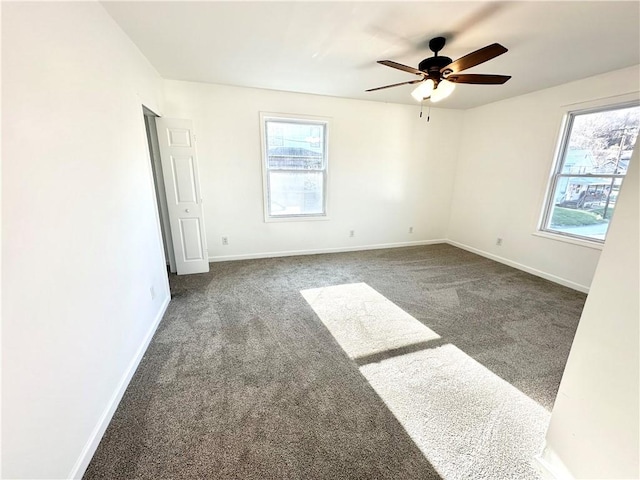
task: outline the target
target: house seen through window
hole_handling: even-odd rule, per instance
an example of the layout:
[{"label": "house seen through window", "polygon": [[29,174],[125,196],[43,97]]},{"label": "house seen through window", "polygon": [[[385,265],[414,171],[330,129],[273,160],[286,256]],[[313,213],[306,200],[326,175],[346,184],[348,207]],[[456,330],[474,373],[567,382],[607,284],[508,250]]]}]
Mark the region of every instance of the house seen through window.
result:
[{"label": "house seen through window", "polygon": [[542,230],[553,233],[596,242],[604,242],[610,221],[614,214],[618,195],[626,174],[638,134],[640,119],[640,106],[627,104],[595,110],[573,112],[569,113],[554,174],[549,189],[548,202],[542,224]]},{"label": "house seen through window", "polygon": [[326,217],[327,151],[327,122],[307,119],[297,119],[263,116],[263,127],[264,156],[263,160],[265,189],[265,214],[267,219],[305,217]]}]

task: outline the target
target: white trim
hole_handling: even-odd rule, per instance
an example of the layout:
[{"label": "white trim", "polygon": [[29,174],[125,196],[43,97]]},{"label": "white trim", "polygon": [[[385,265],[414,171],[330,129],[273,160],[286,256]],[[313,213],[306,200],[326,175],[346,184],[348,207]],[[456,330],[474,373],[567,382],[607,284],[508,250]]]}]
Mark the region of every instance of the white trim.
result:
[{"label": "white trim", "polygon": [[316,214],[310,214],[308,215],[290,215],[278,217],[279,216],[272,216],[265,220],[266,223],[291,222],[310,221],[329,221],[330,219],[328,215]]},{"label": "white trim", "polygon": [[426,245],[448,243],[447,239],[434,239],[432,240],[390,243],[384,244],[364,245],[353,247],[339,247],[318,249],[272,252],[264,252],[249,254],[214,256],[209,257],[209,262],[217,262],[242,260],[304,255],[311,255],[329,253],[335,253],[359,251],[380,249],[405,247]]},{"label": "white trim", "polygon": [[473,247],[450,240],[445,241],[451,245],[471,252],[498,262],[512,267],[545,279],[584,293],[589,293],[589,287],[581,285],[566,279],[536,269],[482,250],[477,249]]},{"label": "white trim", "polygon": [[603,107],[620,105],[622,104],[636,102],[640,99],[640,91],[633,91],[626,93],[607,97],[603,97],[593,100],[576,102],[571,104],[562,105],[561,108],[564,112],[575,111],[584,111],[592,109],[598,109]]},{"label": "white trim", "polygon": [[[288,221],[300,221],[329,220],[329,185],[330,181],[329,164],[329,142],[332,117],[317,116],[259,111],[260,124],[261,156],[263,191],[263,203],[264,219],[265,223]],[[324,131],[324,156],[323,160],[324,164],[323,172],[323,213],[298,215],[274,216],[269,214],[270,192],[268,178],[267,155],[266,146],[267,148],[266,122],[271,119],[278,120],[283,120],[303,124],[323,125]]]},{"label": "white trim", "polygon": [[572,119],[571,115],[567,110],[563,110],[562,115],[559,132],[554,151],[551,164],[551,169],[548,175],[547,180],[544,186],[545,190],[543,197],[544,198],[541,211],[536,226],[537,231],[543,231],[545,227],[548,218],[550,218],[551,210],[552,198],[555,192],[556,180],[556,174],[559,169],[564,157],[565,147],[571,129]]},{"label": "white trim", "polygon": [[584,293],[589,293],[589,287],[582,285],[552,274],[538,270],[500,256],[489,253],[464,244],[447,239],[434,239],[429,240],[368,245],[364,245],[352,247],[340,247],[316,249],[272,252],[262,252],[247,254],[209,256],[209,262],[218,262],[270,258],[303,255],[311,255],[329,253],[337,253],[392,248],[437,244],[441,244],[445,243],[471,252],[517,269]]},{"label": "white trim", "polygon": [[[559,136],[553,158],[552,167],[546,183],[541,212],[539,216],[536,228],[539,233],[554,233],[549,226],[554,206],[552,200],[556,194],[556,189],[566,157],[573,127],[573,123],[576,116],[593,113],[610,111],[640,106],[640,97],[638,92],[630,93],[562,106],[562,121]],[[578,240],[582,239],[586,242],[590,241],[588,236],[575,236]],[[575,174],[576,176],[597,177],[598,175]],[[611,177],[611,174],[602,174],[603,177]],[[621,181],[622,185],[625,175],[621,175]],[[575,243],[579,245],[588,246],[581,243]]]},{"label": "white trim", "polygon": [[533,236],[559,241],[597,250],[602,250],[604,246],[604,243],[595,242],[565,235],[557,234],[547,231],[537,231],[532,233]]},{"label": "white trim", "polygon": [[131,361],[107,405],[107,406],[97,423],[68,477],[72,479],[80,479],[84,474],[123,396],[156,330],[166,311],[171,299],[169,294],[165,299],[146,335]]},{"label": "white trim", "polygon": [[541,455],[534,457],[531,464],[544,480],[575,480],[575,478],[559,457],[549,446],[546,445]]}]

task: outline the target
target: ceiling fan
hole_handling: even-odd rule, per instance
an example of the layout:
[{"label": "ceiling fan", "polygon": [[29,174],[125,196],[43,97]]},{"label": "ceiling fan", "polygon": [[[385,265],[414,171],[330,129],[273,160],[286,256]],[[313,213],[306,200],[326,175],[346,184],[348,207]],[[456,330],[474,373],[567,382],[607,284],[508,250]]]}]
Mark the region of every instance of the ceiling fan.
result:
[{"label": "ceiling fan", "polygon": [[458,74],[463,71],[492,59],[508,51],[505,47],[497,43],[492,44],[468,54],[454,61],[448,57],[438,55],[446,43],[446,37],[435,37],[429,41],[429,48],[434,52],[434,56],[423,60],[418,64],[418,69],[389,60],[382,60],[377,62],[383,65],[418,75],[420,78],[410,81],[365,90],[369,92],[409,84],[421,83],[411,94],[418,102],[428,98],[433,102],[438,102],[451,94],[455,87],[455,83],[478,84],[503,84],[512,77],[504,75],[470,74]]}]

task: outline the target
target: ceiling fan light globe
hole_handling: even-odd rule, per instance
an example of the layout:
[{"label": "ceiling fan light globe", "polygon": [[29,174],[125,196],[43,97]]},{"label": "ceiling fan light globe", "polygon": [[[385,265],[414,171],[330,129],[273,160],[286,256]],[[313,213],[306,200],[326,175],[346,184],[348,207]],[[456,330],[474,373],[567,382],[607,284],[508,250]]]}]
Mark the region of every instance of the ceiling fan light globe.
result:
[{"label": "ceiling fan light globe", "polygon": [[448,97],[454,91],[455,87],[455,83],[445,80],[441,80],[436,88],[431,95],[431,102],[435,103],[440,101]]},{"label": "ceiling fan light globe", "polygon": [[413,90],[411,94],[416,101],[420,102],[429,97],[434,89],[434,82],[432,79],[428,79],[418,85],[418,87]]}]

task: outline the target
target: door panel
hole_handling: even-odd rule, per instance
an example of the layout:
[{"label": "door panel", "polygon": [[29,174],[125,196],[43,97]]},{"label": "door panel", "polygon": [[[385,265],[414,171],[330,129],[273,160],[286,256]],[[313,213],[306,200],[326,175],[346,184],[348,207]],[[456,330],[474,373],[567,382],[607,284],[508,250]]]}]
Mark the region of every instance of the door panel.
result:
[{"label": "door panel", "polygon": [[174,244],[177,272],[179,274],[200,273],[209,271],[209,267],[204,224],[202,200],[200,193],[197,160],[192,124],[191,120],[156,118],[162,166],[167,194],[169,217]]},{"label": "door panel", "polygon": [[187,261],[198,260],[203,258],[203,252],[201,242],[197,240],[201,237],[200,223],[198,218],[180,218],[180,226],[182,242],[184,246],[184,260]]},{"label": "door panel", "polygon": [[174,183],[174,185],[176,196],[175,200],[176,204],[191,203],[197,203],[197,188],[195,182],[195,170],[193,167],[193,157],[176,157],[172,156],[171,159]]},{"label": "door panel", "polygon": [[175,128],[173,129],[167,130],[168,138],[168,143],[170,147],[192,147],[191,140],[190,131],[187,129]]}]

